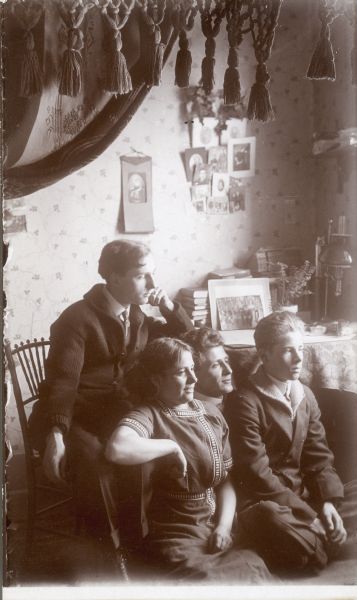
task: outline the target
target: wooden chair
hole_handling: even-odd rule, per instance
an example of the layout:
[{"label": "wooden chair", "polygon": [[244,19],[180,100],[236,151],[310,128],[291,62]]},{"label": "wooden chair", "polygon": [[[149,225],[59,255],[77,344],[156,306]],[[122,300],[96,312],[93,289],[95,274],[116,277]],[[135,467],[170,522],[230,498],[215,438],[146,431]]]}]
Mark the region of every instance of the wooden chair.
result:
[{"label": "wooden chair", "polygon": [[[62,489],[53,485],[46,480],[42,471],[41,459],[38,452],[33,448],[29,432],[28,422],[29,410],[26,411],[26,407],[31,407],[39,397],[39,387],[44,378],[44,366],[50,342],[42,337],[39,341],[35,338],[32,342],[27,339],[25,343],[15,344],[13,348],[8,342],[5,346],[5,354],[8,368],[10,375],[19,418],[24,445],[26,470],[27,496],[27,511],[25,556],[29,556],[33,541],[35,528],[61,535],[72,536],[71,532],[62,531],[54,528],[44,527],[37,523],[38,519],[66,504],[71,504],[72,496],[70,487]],[[43,507],[42,505],[46,495],[52,498]],[[18,370],[21,375],[21,384]]]}]

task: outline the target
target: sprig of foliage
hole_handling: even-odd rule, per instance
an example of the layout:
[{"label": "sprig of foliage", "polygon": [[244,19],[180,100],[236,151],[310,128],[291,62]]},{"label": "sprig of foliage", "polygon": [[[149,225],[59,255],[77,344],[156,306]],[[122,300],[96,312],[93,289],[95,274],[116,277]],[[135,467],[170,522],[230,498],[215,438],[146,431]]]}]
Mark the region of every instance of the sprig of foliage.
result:
[{"label": "sprig of foliage", "polygon": [[280,262],[274,263],[274,271],[279,273],[277,277],[278,294],[279,304],[283,306],[294,304],[300,297],[312,294],[311,290],[307,289],[307,286],[315,271],[315,267],[311,265],[310,261],[306,260],[300,267],[294,266],[289,267],[285,264]]}]

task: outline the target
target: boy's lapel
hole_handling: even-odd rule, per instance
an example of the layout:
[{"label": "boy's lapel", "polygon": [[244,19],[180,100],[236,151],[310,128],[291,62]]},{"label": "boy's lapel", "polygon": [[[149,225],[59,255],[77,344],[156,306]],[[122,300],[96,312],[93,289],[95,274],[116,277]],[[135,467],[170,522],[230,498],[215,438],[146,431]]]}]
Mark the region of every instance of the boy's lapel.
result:
[{"label": "boy's lapel", "polygon": [[[284,403],[284,396],[279,388],[266,374],[263,368],[261,366],[255,373],[250,376],[250,380],[253,386],[260,394],[264,396],[264,400],[266,404],[266,408],[274,422],[277,424],[291,442],[293,438],[293,430],[294,430],[291,411],[288,406]],[[297,383],[302,387],[300,383],[296,382]]]}]

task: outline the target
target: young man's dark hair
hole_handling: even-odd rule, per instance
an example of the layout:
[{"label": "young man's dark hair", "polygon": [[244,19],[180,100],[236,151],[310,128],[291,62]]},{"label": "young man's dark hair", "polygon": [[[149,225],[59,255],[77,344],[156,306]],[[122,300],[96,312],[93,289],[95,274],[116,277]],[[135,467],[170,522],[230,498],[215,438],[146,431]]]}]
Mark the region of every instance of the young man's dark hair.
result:
[{"label": "young man's dark hair", "polygon": [[115,240],[105,245],[102,250],[98,266],[98,272],[104,280],[108,281],[108,279],[111,273],[116,273],[123,276],[130,269],[139,266],[150,253],[150,249],[146,244],[138,242],[123,240]]},{"label": "young man's dark hair", "polygon": [[195,396],[201,400],[211,401],[222,408],[222,405],[225,395],[232,391],[233,387],[232,382],[232,370],[230,365],[229,358],[225,350],[223,340],[220,334],[216,331],[207,327],[203,327],[189,331],[182,336],[183,340],[192,347],[197,379],[195,390]]},{"label": "young man's dark hair", "polygon": [[282,568],[287,570],[318,569],[326,565],[330,548],[343,544],[347,536],[342,519],[344,488],[334,468],[334,458],[328,447],[318,405],[312,391],[299,381],[303,355],[304,324],[297,316],[285,311],[271,314],[259,321],[255,333],[257,351],[262,364],[237,391],[229,395],[226,401],[224,413],[229,424],[234,466],[233,475],[239,499],[239,510],[238,521],[243,540],[257,550],[271,568]]}]

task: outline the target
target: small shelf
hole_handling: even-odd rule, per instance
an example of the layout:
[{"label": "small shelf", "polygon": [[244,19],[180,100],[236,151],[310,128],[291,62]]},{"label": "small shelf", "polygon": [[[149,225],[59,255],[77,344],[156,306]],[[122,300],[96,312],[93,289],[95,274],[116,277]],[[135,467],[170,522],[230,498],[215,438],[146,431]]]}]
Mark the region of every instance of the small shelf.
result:
[{"label": "small shelf", "polygon": [[355,154],[357,147],[357,127],[352,127],[345,130],[340,130],[336,136],[332,138],[322,138],[314,141],[312,151],[314,157],[330,157],[332,158]]}]

